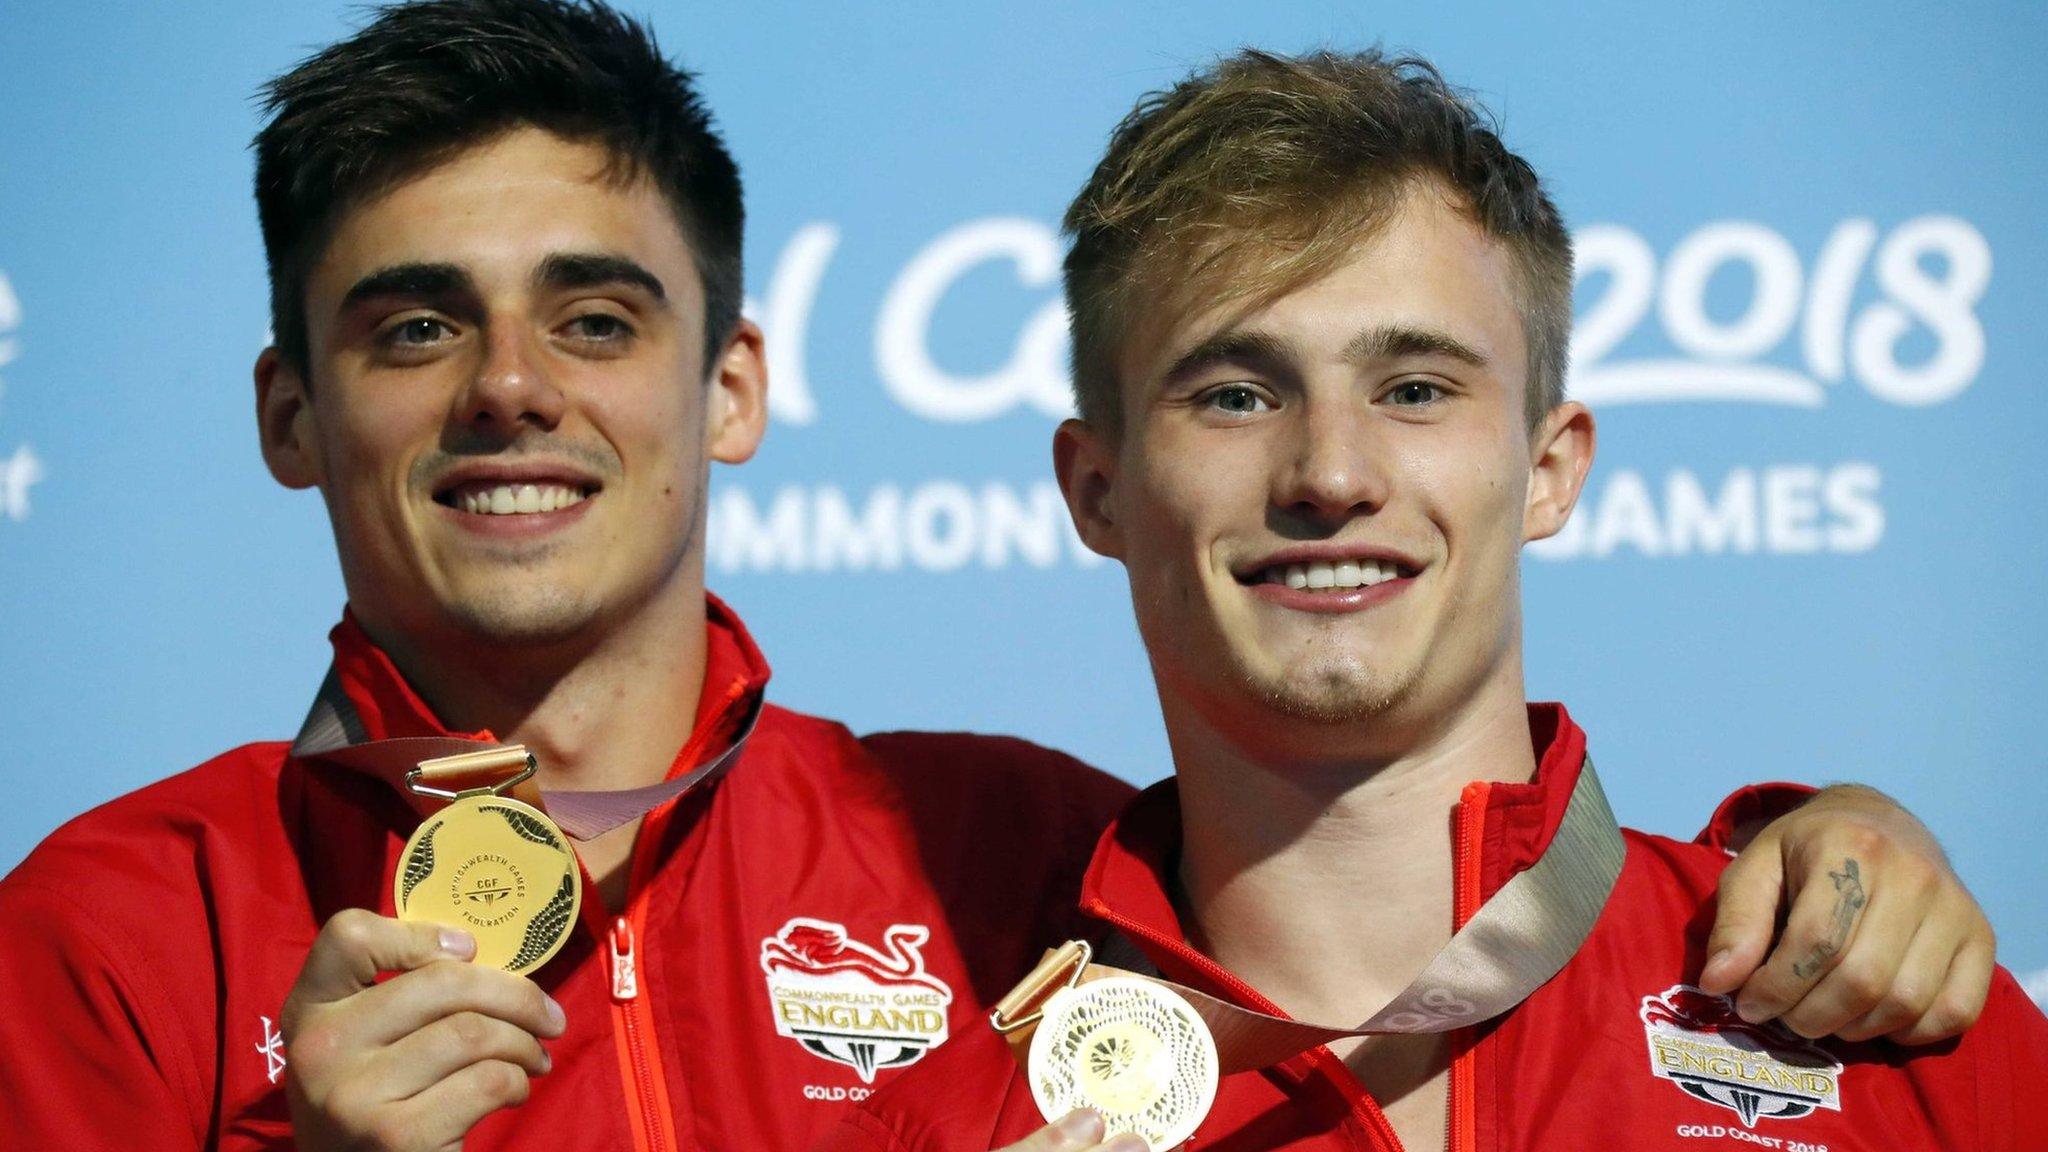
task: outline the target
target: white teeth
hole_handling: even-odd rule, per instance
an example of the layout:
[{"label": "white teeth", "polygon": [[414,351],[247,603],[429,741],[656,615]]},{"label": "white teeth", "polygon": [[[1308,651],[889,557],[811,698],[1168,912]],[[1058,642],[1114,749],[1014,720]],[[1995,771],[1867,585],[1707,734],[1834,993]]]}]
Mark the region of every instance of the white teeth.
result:
[{"label": "white teeth", "polygon": [[554,484],[540,485],[531,484],[513,485],[507,484],[484,489],[469,489],[459,494],[452,502],[460,510],[468,513],[486,515],[506,515],[543,513],[570,507],[586,498],[584,493],[577,489]]},{"label": "white teeth", "polygon": [[1346,590],[1373,586],[1399,576],[1398,568],[1392,563],[1369,560],[1346,560],[1335,562],[1314,561],[1273,567],[1265,572],[1265,582],[1283,583],[1291,589],[1328,590]]}]

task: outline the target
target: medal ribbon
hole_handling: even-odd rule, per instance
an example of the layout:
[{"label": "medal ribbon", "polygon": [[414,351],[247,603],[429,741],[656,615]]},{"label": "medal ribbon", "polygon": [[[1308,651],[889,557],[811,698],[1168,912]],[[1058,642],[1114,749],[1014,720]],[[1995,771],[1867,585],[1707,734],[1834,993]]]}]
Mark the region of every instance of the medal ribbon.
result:
[{"label": "medal ribbon", "polygon": [[1162,978],[1137,949],[1119,936],[1104,949],[1103,963],[1093,963],[1090,946],[1075,940],[1051,951],[996,1007],[989,1018],[1023,1064],[1044,1002],[1058,990],[1110,976],[1137,976],[1163,985],[1185,998],[1207,1024],[1216,1042],[1222,1074],[1266,1068],[1315,1046],[1339,1039],[1384,1033],[1439,1033],[1484,1022],[1510,1010],[1560,971],[1588,937],[1620,874],[1626,847],[1589,758],[1584,763],[1559,828],[1536,862],[1509,879],[1447,943],[1406,988],[1359,1025],[1343,1028],[1257,1012]]},{"label": "medal ribbon", "polygon": [[[369,740],[360,717],[331,667],[289,752],[296,758],[329,762],[375,775],[399,790],[417,808],[423,808],[421,798],[406,787],[406,776],[427,760],[510,747],[489,742],[438,736]],[[680,776],[640,788],[610,791],[540,789],[530,780],[511,788],[507,794],[545,812],[570,838],[587,841],[642,816],[671,799],[720,775],[732,766],[759,719],[764,697],[755,695],[737,733],[726,751]],[[453,790],[466,781],[445,775],[422,780]]]}]

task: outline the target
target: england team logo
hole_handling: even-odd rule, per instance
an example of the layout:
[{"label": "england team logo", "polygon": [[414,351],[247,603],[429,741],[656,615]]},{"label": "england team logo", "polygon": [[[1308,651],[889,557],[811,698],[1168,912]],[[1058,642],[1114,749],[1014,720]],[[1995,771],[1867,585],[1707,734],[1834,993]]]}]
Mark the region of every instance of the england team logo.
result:
[{"label": "england team logo", "polygon": [[1643,997],[1639,1015],[1645,1027],[1652,1072],[1698,1099],[1735,1112],[1746,1128],[1754,1128],[1759,1119],[1797,1119],[1820,1109],[1840,1111],[1839,1079],[1843,1066],[1818,1046],[1776,1025],[1756,1025],[1741,1019],[1729,997],[1710,994],[1690,985],[1676,985],[1660,994]]},{"label": "england team logo", "polygon": [[850,938],[843,924],[800,917],[789,920],[775,935],[762,940],[760,962],[766,977],[778,1034],[795,1039],[814,1055],[852,1067],[864,1083],[872,1084],[878,1069],[909,1065],[947,1039],[947,1014],[953,997],[948,985],[927,971],[921,949],[930,936],[925,925],[891,925],[883,932],[881,949]]}]

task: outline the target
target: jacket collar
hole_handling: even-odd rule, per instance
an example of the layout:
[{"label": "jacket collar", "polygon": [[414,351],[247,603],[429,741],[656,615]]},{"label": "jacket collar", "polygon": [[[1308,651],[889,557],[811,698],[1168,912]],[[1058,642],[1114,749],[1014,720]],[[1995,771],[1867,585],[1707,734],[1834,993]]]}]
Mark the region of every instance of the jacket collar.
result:
[{"label": "jacket collar", "polygon": [[[696,705],[691,737],[669,768],[667,778],[682,775],[727,747],[767,686],[770,668],[736,612],[707,591],[707,636],[704,680]],[[363,731],[352,735],[358,741],[427,736],[439,736],[494,742],[497,738],[487,730],[463,731],[446,725],[407,682],[386,653],[369,638],[351,612],[329,633],[334,652],[333,675],[354,709]]]},{"label": "jacket collar", "polygon": [[[1122,931],[1170,979],[1271,1010],[1258,995],[1215,962],[1190,946],[1173,902],[1181,843],[1181,816],[1176,781],[1170,777],[1139,793],[1102,835],[1082,884],[1081,911]],[[1481,820],[1478,890],[1482,901],[1541,856],[1562,822],[1586,754],[1586,738],[1560,703],[1529,704],[1530,737],[1539,762],[1534,779],[1522,784],[1496,782],[1467,786],[1458,808],[1459,821]]]}]

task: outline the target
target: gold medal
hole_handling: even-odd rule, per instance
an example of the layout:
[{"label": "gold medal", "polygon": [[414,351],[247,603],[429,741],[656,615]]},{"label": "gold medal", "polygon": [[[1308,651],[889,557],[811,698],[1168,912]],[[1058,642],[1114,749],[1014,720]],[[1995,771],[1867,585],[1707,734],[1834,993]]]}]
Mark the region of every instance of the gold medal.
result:
[{"label": "gold medal", "polygon": [[[394,905],[400,920],[437,923],[470,931],[478,945],[474,961],[523,975],[537,969],[560,949],[576,925],[580,900],[580,871],[576,855],[561,830],[539,809],[500,793],[534,774],[533,759],[522,748],[513,747],[426,762],[408,776],[408,787],[416,793],[450,799],[451,803],[425,820],[407,841],[394,880]],[[424,778],[470,775],[502,765],[519,767],[517,774],[488,786],[453,792],[423,783]]]},{"label": "gold medal", "polygon": [[1046,1002],[1028,1051],[1027,1074],[1034,1099],[1048,1121],[1083,1106],[1103,1115],[1108,1135],[1134,1131],[1160,1152],[1189,1140],[1213,1104],[1220,1075],[1215,1042],[1203,1020],[1183,997],[1149,980],[1129,976],[1104,978],[1059,989]]}]

